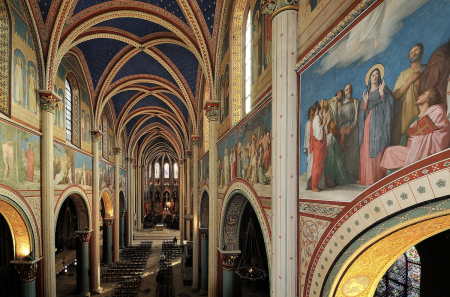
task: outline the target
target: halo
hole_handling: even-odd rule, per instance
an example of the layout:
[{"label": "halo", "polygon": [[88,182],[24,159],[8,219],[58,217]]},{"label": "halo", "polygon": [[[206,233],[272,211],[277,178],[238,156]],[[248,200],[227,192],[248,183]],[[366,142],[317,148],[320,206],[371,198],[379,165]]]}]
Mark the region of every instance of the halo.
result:
[{"label": "halo", "polygon": [[374,69],[378,68],[380,72],[380,78],[382,81],[384,76],[385,70],[383,64],[375,64],[375,65],[371,67],[369,71],[367,73],[365,79],[365,83],[368,87],[369,77],[373,70],[376,70]]}]

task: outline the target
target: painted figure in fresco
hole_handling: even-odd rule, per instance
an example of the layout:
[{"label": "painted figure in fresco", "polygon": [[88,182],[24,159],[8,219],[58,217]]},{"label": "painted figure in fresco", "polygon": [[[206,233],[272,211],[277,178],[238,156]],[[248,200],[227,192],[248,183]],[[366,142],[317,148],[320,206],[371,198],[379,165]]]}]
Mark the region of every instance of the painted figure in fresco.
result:
[{"label": "painted figure in fresco", "polygon": [[359,147],[359,131],[358,122],[360,107],[360,100],[352,97],[352,93],[353,89],[351,84],[347,84],[344,89],[345,100],[338,110],[338,129],[341,135],[341,142],[343,143],[342,154],[343,163],[346,168],[348,173],[353,176],[353,179],[358,180],[359,178],[359,158],[354,158],[360,154]]},{"label": "painted figure in fresco", "polygon": [[271,20],[271,16],[267,14],[264,15],[265,29],[265,52],[264,50],[265,56],[265,65],[269,65],[271,63],[272,59],[272,35]]},{"label": "painted figure in fresco", "polygon": [[422,56],[424,52],[424,48],[422,44],[418,43],[411,48],[409,54],[409,58],[411,65],[408,69],[400,73],[393,89],[393,95],[396,100],[394,108],[394,121],[392,139],[392,144],[396,145],[400,144],[400,137],[408,128],[411,120],[418,115],[419,110],[416,104],[417,99],[419,96],[419,79],[426,66],[422,64]]},{"label": "painted figure in fresco", "polygon": [[15,66],[15,81],[14,79],[15,85],[15,98],[18,104],[22,106],[24,106],[24,101],[25,88],[23,72],[24,63],[22,59],[23,58],[18,57],[17,59],[17,63]]},{"label": "painted figure in fresco", "polygon": [[[86,113],[85,121],[87,122],[85,123],[86,129],[86,139],[85,141],[89,143],[90,143],[90,118],[89,113]],[[124,147],[123,144],[122,147]]]},{"label": "painted figure in fresco", "polygon": [[447,95],[448,87],[448,81],[450,74],[450,39],[449,42],[442,45],[437,49],[433,53],[428,61],[427,65],[420,79],[419,88],[419,95],[423,94],[426,91],[431,88],[436,88],[439,92],[444,100],[443,105],[447,112],[447,117],[449,116],[448,109],[448,104],[447,100],[449,100]]},{"label": "painted figure in fresco", "polygon": [[37,111],[37,102],[36,98],[37,86],[35,75],[35,69],[31,66],[29,67],[30,73],[28,77],[28,89],[29,95],[28,93],[30,109],[29,107],[30,112],[36,113]]},{"label": "painted figure in fresco", "polygon": [[84,141],[86,141],[86,124],[85,120],[86,121],[85,117],[86,117],[84,109],[82,109],[81,122],[82,139]]},{"label": "painted figure in fresco", "polygon": [[329,121],[333,120],[339,128],[338,118],[337,115],[339,107],[341,106],[343,102],[343,98],[344,94],[342,90],[339,90],[334,97],[331,98],[328,102]]},{"label": "painted figure in fresco", "polygon": [[223,186],[227,186],[229,182],[229,158],[227,153],[227,149],[225,147],[224,152],[223,163],[223,167],[224,177],[223,175],[224,182]]},{"label": "painted figure in fresco", "polygon": [[343,162],[342,157],[342,149],[340,141],[341,136],[339,131],[334,120],[330,120],[328,124],[328,128],[329,134],[327,134],[327,155],[325,161],[324,173],[326,178],[326,185],[329,187],[347,185],[349,184],[348,175],[347,170]]},{"label": "painted figure in fresco", "polygon": [[328,110],[328,102],[326,99],[322,99],[320,102],[320,117],[323,118],[324,118],[325,114],[328,113],[327,121],[323,123],[325,130],[326,134],[328,134],[329,133],[327,129],[328,124],[330,121],[330,114]]},{"label": "painted figure in fresco", "polygon": [[359,128],[360,160],[360,166],[359,177],[361,185],[370,185],[378,181],[384,176],[385,172],[380,166],[382,159],[384,150],[390,145],[394,111],[394,98],[392,93],[386,85],[383,79],[385,70],[383,64],[375,64],[368,72],[365,79],[367,90],[363,92],[363,100],[360,108],[358,124]]},{"label": "painted figure in fresco", "polygon": [[87,178],[86,165],[87,164],[83,162],[82,176],[81,179],[81,185],[87,185],[87,180],[86,180]]},{"label": "painted figure in fresco", "polygon": [[28,150],[24,152],[27,159],[27,170],[28,180],[29,182],[33,182],[34,169],[35,165],[34,152],[32,146],[33,145],[29,142],[28,141],[27,146]]},{"label": "painted figure in fresco", "polygon": [[309,153],[313,153],[313,161],[311,173],[311,190],[318,193],[321,189],[325,188],[323,175],[323,171],[327,154],[327,150],[326,137],[324,123],[326,123],[328,119],[328,113],[325,113],[324,118],[321,117],[319,113],[321,108],[320,104],[316,101],[313,106],[314,116],[310,130],[310,138]]},{"label": "painted figure in fresco", "polygon": [[8,170],[10,175],[9,180],[12,180],[13,169],[14,161],[14,151],[13,144],[11,140],[7,140],[2,146],[3,154],[3,159],[5,167],[4,176],[4,180],[7,180]]},{"label": "painted figure in fresco", "polygon": [[[419,108],[420,114],[412,119],[408,129],[402,137],[401,145],[389,147],[385,152],[380,166],[385,169],[394,170],[411,164],[419,160],[448,148],[450,141],[450,123],[446,116],[446,111],[443,106],[444,100],[439,92],[436,88],[432,88],[420,96],[417,100],[416,104]],[[421,123],[421,119],[426,117],[427,122],[433,122],[426,124],[436,127],[431,129],[424,129],[425,125]]]},{"label": "painted figure in fresco", "polygon": [[304,153],[307,157],[307,190],[311,190],[311,172],[313,160],[313,154],[309,152],[310,142],[310,136],[311,124],[314,117],[314,111],[312,107],[308,110],[308,121],[306,122],[305,129],[304,145],[303,150]]},{"label": "painted figure in fresco", "polygon": [[260,68],[261,58],[261,33],[260,12],[258,9],[255,13],[255,15],[252,23],[254,27],[252,34],[253,53],[252,57],[253,71],[253,83],[257,80],[260,74],[261,66]]}]

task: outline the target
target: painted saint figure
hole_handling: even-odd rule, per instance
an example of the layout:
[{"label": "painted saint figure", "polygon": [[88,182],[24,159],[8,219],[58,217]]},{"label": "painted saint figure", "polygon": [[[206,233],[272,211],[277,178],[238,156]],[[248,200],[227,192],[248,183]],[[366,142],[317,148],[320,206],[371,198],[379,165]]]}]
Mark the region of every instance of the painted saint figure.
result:
[{"label": "painted saint figure", "polygon": [[319,185],[319,183],[324,183],[323,173],[325,162],[327,155],[327,139],[326,137],[324,123],[326,123],[328,119],[328,113],[325,113],[324,118],[321,117],[319,113],[321,107],[318,101],[313,104],[314,116],[310,130],[310,138],[309,153],[313,155],[313,162],[311,172],[311,191],[318,192],[324,188],[324,184]]},{"label": "painted saint figure", "polygon": [[368,72],[365,79],[367,90],[363,92],[363,97],[362,104],[360,108],[358,124],[359,128],[360,164],[359,176],[361,185],[370,185],[383,178],[385,172],[380,166],[384,150],[391,144],[391,131],[393,122],[394,108],[394,98],[392,93],[386,85],[383,79],[385,70],[383,64],[375,64]]},{"label": "painted saint figure", "polygon": [[28,180],[29,182],[33,182],[34,168],[35,167],[34,152],[32,146],[30,142],[28,142],[27,145],[28,150],[24,152],[27,159],[27,170]]},{"label": "painted saint figure", "polygon": [[8,170],[9,168],[9,172],[10,176],[9,180],[12,180],[13,169],[14,161],[14,151],[13,144],[11,140],[7,140],[2,146],[3,155],[3,159],[5,167],[4,176],[4,180],[7,180]]},{"label": "painted saint figure", "polygon": [[15,100],[19,105],[24,106],[24,100],[25,88],[24,83],[23,68],[24,64],[22,58],[18,57],[17,59],[17,63],[15,66],[15,81],[14,79],[15,85]]},{"label": "painted saint figure", "polygon": [[30,66],[29,69],[30,69],[30,73],[28,77],[28,95],[30,108],[29,109],[32,113],[36,113],[37,111],[37,103],[36,99],[37,85],[35,75],[35,70],[34,68]]}]

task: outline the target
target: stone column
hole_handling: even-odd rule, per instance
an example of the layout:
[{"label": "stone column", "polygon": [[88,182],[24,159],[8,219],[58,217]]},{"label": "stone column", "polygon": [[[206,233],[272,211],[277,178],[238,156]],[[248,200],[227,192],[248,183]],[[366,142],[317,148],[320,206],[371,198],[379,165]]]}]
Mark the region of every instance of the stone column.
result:
[{"label": "stone column", "polygon": [[133,244],[132,237],[133,239],[133,211],[131,198],[132,186],[131,177],[132,167],[132,163],[133,159],[131,158],[126,158],[127,168],[127,173],[126,171],[127,177],[126,187],[127,203],[127,209],[128,225],[126,226],[128,235],[126,245],[129,246]]},{"label": "stone column", "polygon": [[112,226],[114,222],[114,217],[103,218],[103,263],[108,265],[112,263]]},{"label": "stone column", "polygon": [[136,175],[135,179],[136,187],[136,202],[135,200],[136,206],[136,230],[139,231],[141,230],[141,215],[142,195],[141,189],[143,180],[142,177],[142,166],[137,164],[136,169]]},{"label": "stone column", "polygon": [[92,139],[93,165],[93,169],[92,173],[93,177],[92,196],[93,200],[92,205],[93,246],[93,253],[92,274],[93,284],[92,282],[93,289],[93,293],[99,294],[103,290],[100,286],[100,246],[99,241],[100,225],[99,216],[100,210],[99,205],[101,197],[99,191],[99,153],[98,146],[101,139],[102,133],[99,131],[91,131]]},{"label": "stone column", "polygon": [[198,228],[200,229],[201,237],[201,284],[200,295],[207,295],[208,293],[208,228]]},{"label": "stone column", "polygon": [[198,185],[198,156],[199,136],[193,135],[191,138],[191,143],[193,151],[193,178],[193,195],[193,207],[192,211],[193,217],[193,281],[192,290],[195,292],[199,290],[198,269],[199,271],[199,235],[198,231],[199,225],[199,208]]},{"label": "stone column", "polygon": [[184,219],[185,211],[184,205],[185,205],[184,189],[185,179],[184,181],[185,176],[184,171],[184,159],[180,159],[179,161],[180,165],[179,172],[180,173],[179,196],[180,201],[179,204],[179,211],[180,215],[179,216],[180,232],[180,236],[179,245],[183,245],[183,243],[185,236],[185,223]]},{"label": "stone column", "polygon": [[217,270],[218,264],[217,262],[218,254],[217,250],[218,246],[218,220],[219,218],[217,210],[218,202],[217,204],[218,195],[217,156],[218,127],[219,111],[219,101],[207,100],[204,107],[209,121],[209,135],[210,139],[209,158],[209,227],[209,243],[208,247],[209,251],[208,260],[209,265],[208,284],[208,297],[214,297],[218,296],[217,287]]},{"label": "stone column", "polygon": [[24,297],[36,297],[36,280],[38,268],[38,262],[42,259],[40,258],[33,261],[10,261],[11,265],[15,266],[15,270],[18,272],[19,276],[20,283],[19,288],[19,296]]},{"label": "stone column", "polygon": [[114,177],[115,197],[114,216],[115,220],[114,229],[114,262],[120,261],[119,260],[120,234],[120,225],[122,221],[120,217],[120,206],[119,189],[120,167],[119,169],[120,163],[120,159],[121,147],[114,147]]},{"label": "stone column", "polygon": [[273,172],[272,187],[272,245],[271,288],[272,296],[296,296],[297,292],[297,215],[298,211],[297,190],[297,141],[298,115],[297,76],[294,70],[297,61],[297,6],[287,4],[286,2],[297,4],[297,1],[280,0],[274,8],[263,4],[263,13],[272,13],[272,35],[274,39],[272,43],[273,60],[272,65],[272,161]]},{"label": "stone column", "polygon": [[76,231],[79,239],[79,243],[77,251],[77,291],[80,296],[90,296],[89,285],[89,242],[91,235],[92,230],[90,231]]},{"label": "stone column", "polygon": [[[125,216],[126,212],[122,210],[120,212],[119,235],[119,248],[124,248],[125,246],[124,234],[125,228]],[[117,259],[119,259],[118,257]]]},{"label": "stone column", "polygon": [[59,98],[53,91],[39,91],[40,99],[42,129],[41,152],[41,171],[42,175],[41,188],[41,205],[43,260],[43,275],[44,297],[56,296],[55,258],[55,237],[54,202],[53,155],[53,133],[54,111],[58,106]]},{"label": "stone column", "polygon": [[132,164],[131,169],[132,167],[131,174],[131,205],[132,209],[131,216],[132,220],[133,232],[133,234],[135,230],[134,225],[135,227],[136,217],[136,172],[136,164]]},{"label": "stone column", "polygon": [[[186,201],[186,215],[190,217],[192,215],[191,202],[191,191],[190,187],[191,181],[189,180],[193,177],[190,176],[191,156],[191,150],[187,150],[185,151],[186,159],[186,177],[187,175],[186,182],[186,193],[185,197]],[[191,224],[190,220],[186,220],[186,237],[188,241],[192,241],[191,232]]]},{"label": "stone column", "polygon": [[234,272],[237,264],[237,260],[239,256],[240,252],[239,250],[231,251],[226,251],[220,250],[221,256],[222,265],[223,273],[223,297],[233,297],[234,281]]}]

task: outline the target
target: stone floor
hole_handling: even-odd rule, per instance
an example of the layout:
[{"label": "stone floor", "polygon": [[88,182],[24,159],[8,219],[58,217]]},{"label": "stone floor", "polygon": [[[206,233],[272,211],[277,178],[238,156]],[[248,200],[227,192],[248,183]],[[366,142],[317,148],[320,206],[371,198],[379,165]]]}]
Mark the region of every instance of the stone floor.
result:
[{"label": "stone floor", "polygon": [[[179,231],[163,229],[165,231],[151,231],[147,230],[142,232],[135,232],[134,243],[136,244],[143,240],[153,240],[153,247],[144,272],[144,276],[139,290],[138,297],[151,297],[156,296],[155,287],[156,289],[156,274],[159,267],[159,258],[162,248],[163,239],[169,239],[175,237],[179,240]],[[77,297],[76,290],[76,266],[69,266],[67,274],[62,273],[56,277],[57,287],[56,289],[58,297]],[[181,258],[173,260],[173,285],[176,297],[196,297],[201,295],[196,292],[192,292],[190,286],[184,286],[181,274]],[[114,283],[100,283],[104,291],[99,295],[93,296],[110,297],[114,292]],[[269,293],[252,293],[249,286],[243,285],[242,290],[242,296],[247,297],[268,297]],[[107,269],[107,266],[102,265],[101,270]]]}]

